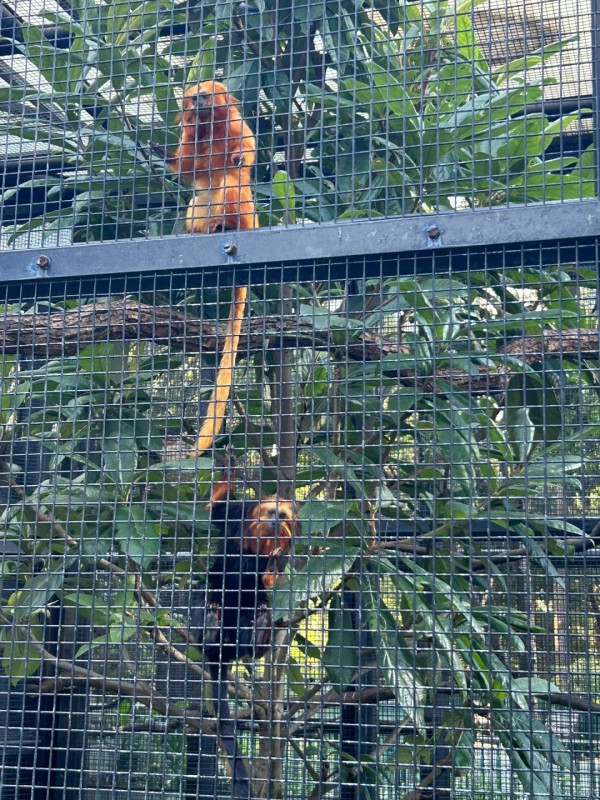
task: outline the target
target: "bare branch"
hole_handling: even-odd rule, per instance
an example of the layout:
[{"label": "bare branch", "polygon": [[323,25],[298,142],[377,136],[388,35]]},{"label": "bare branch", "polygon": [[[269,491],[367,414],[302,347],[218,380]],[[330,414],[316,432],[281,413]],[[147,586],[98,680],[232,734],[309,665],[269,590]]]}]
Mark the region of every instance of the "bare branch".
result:
[{"label": "bare branch", "polygon": [[[3,314],[0,326],[0,346],[6,353],[26,355],[30,358],[58,358],[76,354],[81,348],[93,343],[112,341],[149,341],[190,352],[215,352],[222,349],[224,330],[217,331],[213,322],[186,315],[168,306],[152,306],[128,299],[109,303],[88,304],[64,313],[57,312],[30,314],[8,311]],[[520,371],[518,365],[506,364],[506,355],[530,364],[552,358],[599,361],[600,355],[598,330],[579,329],[563,331],[546,331],[543,336],[529,336],[514,340],[499,352],[496,366],[482,365],[475,367],[479,374],[470,374],[459,369],[439,368],[433,376],[421,376],[403,366],[397,373],[402,383],[421,386],[430,391],[440,391],[436,384],[438,379],[450,381],[457,387],[476,394],[505,390],[511,375]],[[264,352],[266,343],[275,339],[278,347],[294,349],[305,348],[329,352],[339,347],[328,330],[315,330],[310,320],[292,315],[245,319],[239,352]],[[344,353],[348,359],[360,361],[379,361],[386,356],[401,353],[410,354],[410,347],[396,339],[388,339],[366,330],[361,336],[343,345]]]}]

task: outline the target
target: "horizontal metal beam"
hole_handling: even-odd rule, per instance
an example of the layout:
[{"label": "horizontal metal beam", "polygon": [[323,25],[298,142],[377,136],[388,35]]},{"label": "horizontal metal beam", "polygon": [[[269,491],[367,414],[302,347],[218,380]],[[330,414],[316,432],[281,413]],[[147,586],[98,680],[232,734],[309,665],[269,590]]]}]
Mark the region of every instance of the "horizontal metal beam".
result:
[{"label": "horizontal metal beam", "polygon": [[277,228],[204,236],[194,235],[85,244],[40,249],[4,251],[0,254],[0,283],[55,278],[71,279],[86,276],[104,276],[204,268],[225,268],[233,272],[237,263],[240,267],[253,265],[272,266],[350,257],[371,257],[386,254],[405,254],[434,251],[546,242],[551,243],[584,237],[600,236],[600,201],[593,200],[435,215]]}]

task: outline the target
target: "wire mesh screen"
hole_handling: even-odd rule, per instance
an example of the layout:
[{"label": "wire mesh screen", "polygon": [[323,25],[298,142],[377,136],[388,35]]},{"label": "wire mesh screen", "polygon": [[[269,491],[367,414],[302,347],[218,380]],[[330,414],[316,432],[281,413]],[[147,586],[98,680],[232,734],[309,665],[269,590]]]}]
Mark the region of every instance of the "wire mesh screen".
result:
[{"label": "wire mesh screen", "polygon": [[[597,240],[576,243],[291,264],[283,271],[188,270],[105,279],[5,284],[2,290],[2,384],[0,486],[2,505],[0,644],[0,757],[2,798],[320,798],[568,798],[588,800],[599,795],[599,607],[600,447]],[[197,437],[226,347],[232,279],[250,289],[222,430],[200,456]]]},{"label": "wire mesh screen", "polygon": [[321,223],[583,199],[597,196],[592,114],[595,102],[592,32],[596,25],[591,0],[485,0],[481,2],[400,3],[390,0],[199,2],[21,0],[2,3],[0,57],[2,244],[7,248],[150,237],[193,231]]}]

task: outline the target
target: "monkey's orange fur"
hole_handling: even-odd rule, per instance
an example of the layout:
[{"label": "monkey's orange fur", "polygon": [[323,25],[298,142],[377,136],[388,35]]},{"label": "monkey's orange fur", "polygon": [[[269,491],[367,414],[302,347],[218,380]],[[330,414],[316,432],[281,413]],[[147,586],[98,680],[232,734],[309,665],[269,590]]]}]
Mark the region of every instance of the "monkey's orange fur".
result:
[{"label": "monkey's orange fur", "polygon": [[214,440],[220,433],[223,423],[232,383],[234,370],[247,297],[247,287],[234,287],[228,325],[224,340],[224,346],[214,387],[207,409],[206,415],[197,438],[196,446],[190,457],[197,457],[210,448]]},{"label": "monkey's orange fur", "polygon": [[249,230],[257,227],[254,203],[251,190],[249,186],[241,184],[239,174],[242,170],[235,170],[238,174],[234,176],[233,171],[227,171],[221,184],[217,184],[210,189],[197,189],[187,208],[185,230],[190,233],[213,233],[219,230]]},{"label": "monkey's orange fur", "polygon": [[229,94],[225,85],[216,81],[206,81],[190,88],[185,92],[181,114],[182,130],[180,144],[176,152],[167,157],[167,164],[172,171],[179,174],[184,181],[198,189],[210,189],[222,185],[224,173],[234,171],[236,183],[250,190],[252,169],[256,159],[256,143],[253,133],[241,115],[238,99]]},{"label": "monkey's orange fur", "polygon": [[[167,154],[166,162],[169,168],[196,190],[187,208],[185,230],[189,233],[208,234],[219,230],[246,230],[257,228],[255,209],[251,188],[251,172],[256,160],[256,142],[251,130],[241,115],[239,101],[229,93],[224,85],[216,81],[205,81],[185,91],[180,118],[182,125],[180,145],[174,154]],[[192,457],[197,457],[209,449],[221,430],[231,389],[247,295],[247,287],[235,287],[223,351],[214,388]]]}]

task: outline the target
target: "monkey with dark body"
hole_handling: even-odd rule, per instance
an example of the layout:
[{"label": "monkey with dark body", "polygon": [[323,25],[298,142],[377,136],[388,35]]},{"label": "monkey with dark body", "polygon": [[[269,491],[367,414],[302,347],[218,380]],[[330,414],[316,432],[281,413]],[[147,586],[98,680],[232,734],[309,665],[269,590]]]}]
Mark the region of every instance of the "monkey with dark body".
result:
[{"label": "monkey with dark body", "polygon": [[[242,117],[238,100],[228,92],[224,85],[216,81],[205,81],[188,89],[185,93],[179,117],[182,125],[179,147],[173,154],[152,143],[152,149],[164,158],[169,169],[180,176],[183,182],[194,187],[194,194],[187,208],[185,232],[206,234],[221,230],[245,230],[257,228],[257,223],[251,187],[251,173],[256,160],[256,140],[251,130]],[[209,449],[221,430],[230,393],[248,291],[246,286],[234,287],[228,325],[214,389],[191,457],[197,457]]]},{"label": "monkey with dark body", "polygon": [[265,653],[270,642],[272,621],[267,603],[269,590],[277,583],[293,550],[294,537],[301,531],[295,504],[273,497],[264,497],[257,501],[234,499],[233,456],[228,454],[228,460],[222,478],[215,484],[210,504],[211,520],[222,534],[219,548],[207,577],[208,603],[205,608],[198,609],[192,614],[191,629],[204,653],[211,676],[213,698],[218,718],[219,732],[232,772],[232,793],[234,800],[252,800],[253,794],[243,761],[239,753],[234,724],[227,700],[227,670],[233,661],[248,656],[255,660]]},{"label": "monkey with dark body", "polygon": [[[233,457],[229,456],[222,479],[215,485],[209,506],[213,523],[222,532],[222,542],[207,576],[208,604],[192,614],[191,629],[208,662],[219,732],[232,772],[232,793],[235,800],[252,800],[252,790],[238,746],[227,698],[227,669],[233,661],[248,656],[255,659],[264,654],[271,638],[271,618],[267,605],[267,591],[273,587],[290,553],[299,524],[294,505],[271,496],[256,502],[234,500]],[[221,230],[245,230],[257,227],[251,184],[251,172],[256,160],[256,141],[249,127],[242,117],[238,102],[220,82],[206,81],[185,91],[180,117],[182,125],[179,148],[171,154],[153,144],[153,149],[163,156],[169,169],[195,190],[186,212],[185,232],[206,234]],[[234,287],[228,325],[214,389],[191,457],[197,457],[210,448],[221,429],[230,392],[247,297],[247,287]]]}]

